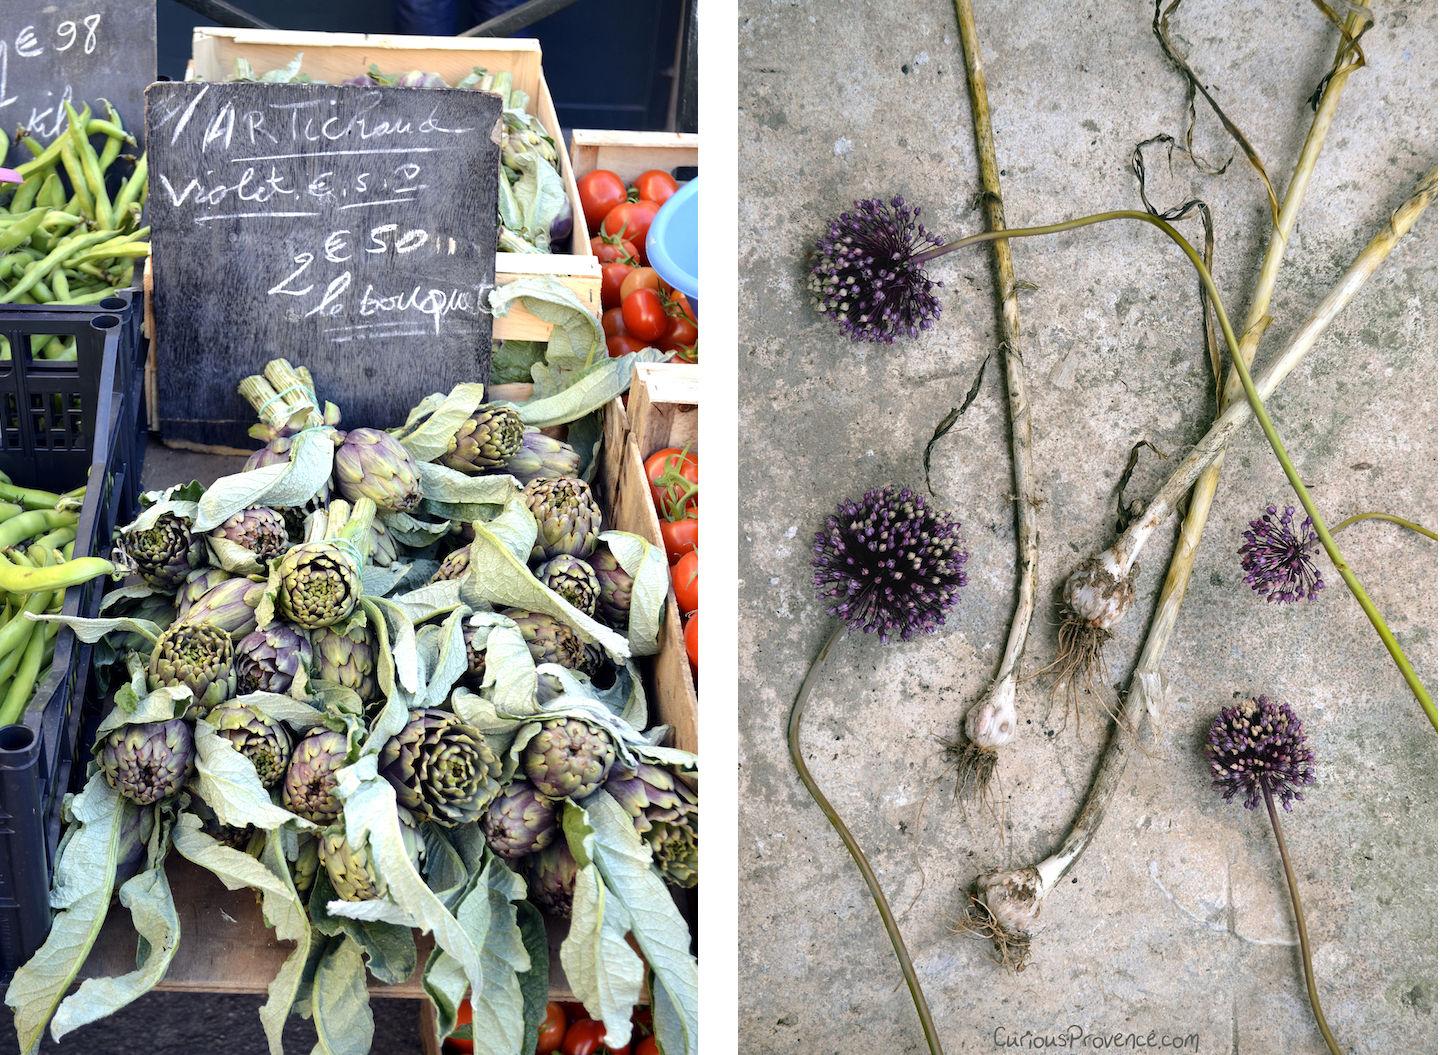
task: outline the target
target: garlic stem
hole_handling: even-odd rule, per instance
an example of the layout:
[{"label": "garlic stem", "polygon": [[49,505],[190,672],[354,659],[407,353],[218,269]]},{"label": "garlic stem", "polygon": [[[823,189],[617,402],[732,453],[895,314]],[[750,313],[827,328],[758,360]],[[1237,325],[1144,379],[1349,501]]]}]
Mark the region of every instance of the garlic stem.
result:
[{"label": "garlic stem", "polygon": [[[1004,367],[1010,426],[1010,445],[1015,498],[1017,569],[1016,601],[999,669],[990,691],[968,711],[964,721],[964,732],[974,746],[994,751],[1012,741],[1018,725],[1015,696],[1017,674],[1036,604],[1039,551],[1038,497],[1034,480],[1031,412],[1021,342],[1018,291],[1010,242],[1002,240],[993,242],[994,267],[1000,302],[1000,353]],[[985,75],[972,0],[954,0],[966,72],[986,221],[991,230],[1006,229],[999,171]]]},{"label": "garlic stem", "polygon": [[[1267,400],[1313,348],[1324,331],[1370,279],[1435,198],[1437,173],[1432,167],[1405,202],[1392,213],[1386,225],[1366,245],[1291,340],[1287,347],[1254,383],[1262,400]],[[1128,571],[1151,536],[1167,519],[1206,468],[1222,455],[1229,439],[1254,416],[1248,401],[1236,400],[1227,404],[1224,410],[1153,497],[1143,514],[1132,522],[1107,552]]]}]

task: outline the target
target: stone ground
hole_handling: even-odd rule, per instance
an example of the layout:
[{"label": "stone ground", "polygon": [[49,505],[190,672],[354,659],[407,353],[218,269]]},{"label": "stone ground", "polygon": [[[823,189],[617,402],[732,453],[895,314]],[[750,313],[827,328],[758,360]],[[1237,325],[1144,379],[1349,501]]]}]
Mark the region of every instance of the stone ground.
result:
[{"label": "stone ground", "polygon": [[[1014,538],[1002,383],[993,363],[977,400],[935,455],[934,487],[968,530],[970,583],[942,635],[902,645],[850,638],[837,645],[807,721],[808,755],[821,783],[866,847],[897,911],[950,1053],[984,1051],[1077,1026],[1096,1032],[1198,1036],[1198,1051],[1258,1055],[1323,1052],[1305,999],[1290,908],[1268,824],[1210,791],[1199,748],[1210,718],[1237,691],[1286,698],[1304,717],[1318,757],[1318,783],[1287,820],[1329,1021],[1346,1052],[1436,1051],[1436,754],[1433,733],[1337,575],[1318,604],[1269,608],[1243,586],[1235,552],[1247,521],[1289,490],[1257,427],[1235,444],[1167,663],[1172,703],[1157,744],[1132,764],[1094,846],[1044,909],[1048,927],[1023,975],[1003,972],[980,940],[951,933],[965,887],[983,869],[1034,862],[1055,846],[1082,799],[1104,738],[1101,720],[1066,723],[1035,682],[1022,691],[1022,733],[1000,766],[1004,824],[959,809],[936,746],[992,676],[1013,604]],[[802,260],[827,218],[861,196],[904,194],[945,238],[980,229],[977,168],[952,4],[941,0],[742,0],[740,20],[742,229],[741,568],[741,1050],[753,1052],[922,1052],[922,1037],[873,906],[842,847],[794,776],[784,752],[784,715],[827,625],[809,587],[809,537],[839,498],[891,480],[919,484],[919,454],[937,421],[962,399],[995,339],[990,253],[974,248],[941,263],[943,320],[925,337],[887,349],[852,346],[807,306]],[[1118,480],[1132,444],[1146,438],[1173,457],[1201,434],[1212,405],[1192,272],[1157,233],[1114,225],[1015,245],[1025,336],[1041,482],[1042,600],[1081,558],[1109,542]],[[1151,5],[977,2],[1010,225],[1140,205],[1127,161],[1137,141],[1185,131],[1185,91],[1150,34]],[[1436,228],[1433,209],[1270,404],[1281,431],[1330,523],[1358,510],[1389,509],[1436,522]],[[1274,352],[1435,158],[1436,3],[1388,2],[1364,42],[1371,66],[1352,77],[1289,252],[1261,359]],[[1330,62],[1336,36],[1311,4],[1190,0],[1174,19],[1183,46],[1284,187],[1308,122],[1307,99]],[[1429,686],[1436,686],[1435,547],[1394,527],[1369,522],[1344,532],[1341,545]],[[1200,195],[1216,211],[1219,282],[1233,316],[1242,317],[1267,230],[1263,190],[1241,156],[1219,177],[1151,150],[1152,199],[1166,205]],[[1139,569],[1139,604],[1109,654],[1112,680],[1124,682],[1168,556],[1169,528]],[[1053,606],[1042,601],[1025,666],[1040,668],[1054,654]],[[1236,153],[1213,115],[1201,114],[1194,143],[1206,159]],[[1131,494],[1148,494],[1164,475],[1164,463],[1144,460]]]}]

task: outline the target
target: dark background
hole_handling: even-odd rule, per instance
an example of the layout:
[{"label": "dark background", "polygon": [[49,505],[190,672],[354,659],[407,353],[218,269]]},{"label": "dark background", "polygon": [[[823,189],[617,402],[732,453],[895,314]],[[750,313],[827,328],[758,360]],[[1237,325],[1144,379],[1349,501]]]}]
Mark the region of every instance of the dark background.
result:
[{"label": "dark background", "polygon": [[[672,125],[672,101],[677,63],[677,47],[686,0],[579,0],[570,6],[516,34],[541,40],[545,76],[564,128],[664,130],[683,126],[684,120]],[[278,29],[338,32],[396,32],[395,0],[231,0],[233,5]],[[192,28],[218,24],[200,16],[176,0],[157,0],[159,75],[182,80],[190,54]],[[479,19],[462,18],[454,33],[470,28]],[[457,7],[470,10],[464,0]]]}]

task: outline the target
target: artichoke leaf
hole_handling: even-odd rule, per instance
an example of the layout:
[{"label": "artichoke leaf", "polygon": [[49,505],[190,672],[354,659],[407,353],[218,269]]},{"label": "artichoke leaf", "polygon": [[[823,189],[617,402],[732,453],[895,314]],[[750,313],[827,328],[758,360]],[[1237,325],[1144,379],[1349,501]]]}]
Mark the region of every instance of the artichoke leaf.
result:
[{"label": "artichoke leaf", "polygon": [[485,506],[500,506],[515,492],[519,490],[519,486],[513,477],[500,473],[489,475],[470,475],[436,462],[420,462],[419,466],[421,490],[425,500],[424,509],[429,513],[450,520],[464,520],[468,518],[450,515],[454,507]]},{"label": "artichoke leaf", "polygon": [[184,520],[193,521],[198,511],[197,503],[205,489],[196,480],[185,484],[176,485],[161,491],[146,492],[140,496],[141,511],[133,522],[117,529],[122,536],[133,532],[153,528],[162,515],[172,514]]},{"label": "artichoke leaf", "polygon": [[214,812],[220,823],[235,828],[253,827],[268,831],[292,822],[300,829],[314,829],[312,823],[274,804],[271,795],[263,786],[253,764],[207,721],[202,717],[195,724],[196,766],[194,785],[201,798]]},{"label": "artichoke leaf", "polygon": [[96,732],[96,744],[100,743],[109,732],[127,725],[169,721],[184,711],[194,698],[187,686],[165,686],[142,695],[135,690],[133,684],[127,684],[116,693],[116,705],[101,721]]},{"label": "artichoke leaf", "polygon": [[290,828],[267,832],[260,860],[279,883],[278,890],[262,890],[262,910],[267,923],[273,928],[277,939],[297,943],[268,986],[267,999],[259,1013],[267,1038],[271,1055],[283,1055],[283,1029],[307,976],[307,967],[313,942],[313,937],[305,907],[293,883],[286,846],[295,844],[295,834]]},{"label": "artichoke leaf", "polygon": [[233,702],[251,707],[272,720],[282,722],[297,731],[305,732],[321,724],[325,716],[324,712],[311,704],[286,695],[267,692],[255,692],[236,697]]},{"label": "artichoke leaf", "polygon": [[20,1050],[25,1055],[37,1053],[45,1028],[85,962],[105,920],[111,902],[123,831],[128,815],[137,808],[112,790],[99,772],[93,773],[83,790],[69,800],[72,825],[56,865],[55,883],[57,891],[64,891],[63,903],[41,948],[16,971],[4,997],[12,1011]]},{"label": "artichoke leaf", "polygon": [[627,630],[627,638],[633,655],[642,656],[655,655],[659,649],[658,639],[670,583],[670,570],[663,549],[632,533],[612,530],[600,533],[600,541],[607,545],[622,568],[633,580]]},{"label": "artichoke leaf", "polygon": [[289,460],[223,477],[215,481],[199,499],[193,530],[200,533],[207,532],[223,523],[236,513],[253,506],[261,505],[279,508],[302,506],[313,498],[329,480],[333,469],[336,431],[330,426],[317,426],[298,433],[292,440]]},{"label": "artichoke leaf", "polygon": [[[609,357],[605,351],[605,336],[598,317],[592,314],[572,291],[551,277],[523,279],[500,286],[490,293],[491,312],[499,319],[517,304],[543,321],[552,325],[544,363],[539,363],[531,370],[537,397],[551,396],[567,387],[572,379],[594,364]],[[522,419],[528,424],[542,424],[527,417],[527,405],[520,408]]]},{"label": "artichoke leaf", "polygon": [[457,430],[485,400],[485,385],[478,383],[470,382],[455,385],[448,394],[434,394],[426,398],[411,411],[404,426],[394,430],[394,435],[419,463],[430,463],[447,453]]},{"label": "artichoke leaf", "polygon": [[157,816],[156,832],[152,836],[148,867],[120,887],[119,903],[129,911],[139,939],[136,969],[118,977],[86,979],[77,990],[61,1003],[51,1025],[52,1036],[57,1042],[70,1032],[114,1013],[152,990],[163,978],[178,948],[181,928],[165,870],[165,858],[169,845],[169,821]]},{"label": "artichoke leaf", "polygon": [[86,644],[94,644],[108,635],[117,633],[138,634],[153,644],[163,628],[151,620],[127,617],[105,618],[89,618],[58,615],[43,615],[26,612],[26,618],[36,622],[55,622],[72,629],[78,639]]},{"label": "artichoke leaf", "polygon": [[532,369],[537,376],[536,398],[518,407],[524,424],[542,428],[572,422],[600,409],[627,390],[631,382],[634,367],[639,364],[663,362],[670,358],[670,354],[654,349],[643,349],[614,358],[606,357],[564,373],[556,372],[552,364],[553,356]]},{"label": "artichoke leaf", "polygon": [[[586,799],[584,807],[567,804],[564,822],[567,839],[578,864],[577,841],[583,853],[593,846],[593,860],[603,878],[609,897],[621,903],[630,917],[630,933],[652,971],[657,992],[655,1025],[659,1047],[669,1055],[698,1055],[698,966],[691,952],[688,928],[672,899],[627,811],[604,790]],[[584,834],[572,815],[579,812],[594,837],[590,840],[579,840],[573,832]]]},{"label": "artichoke leaf", "polygon": [[320,961],[311,990],[311,1011],[318,1041],[312,1055],[366,1055],[370,1052],[374,1036],[374,1020],[369,1001],[365,967],[360,947],[348,938],[331,941]]}]

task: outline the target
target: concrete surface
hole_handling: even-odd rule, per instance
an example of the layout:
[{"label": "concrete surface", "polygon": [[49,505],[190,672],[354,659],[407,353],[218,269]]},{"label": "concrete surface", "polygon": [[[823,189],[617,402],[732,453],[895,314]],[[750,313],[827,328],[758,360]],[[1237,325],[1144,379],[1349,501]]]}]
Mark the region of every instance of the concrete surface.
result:
[{"label": "concrete surface", "polygon": [[[1035,682],[1022,691],[1022,735],[1000,765],[1005,827],[958,808],[937,749],[996,666],[1013,599],[1014,547],[1003,389],[993,363],[979,398],[935,456],[935,487],[968,530],[970,582],[943,635],[903,645],[851,638],[837,646],[807,722],[808,755],[820,781],[869,851],[899,915],[950,1053],[1031,1049],[1025,1031],[1198,1035],[1198,1051],[1264,1055],[1323,1053],[1304,995],[1291,915],[1268,824],[1210,791],[1199,748],[1210,718],[1238,690],[1286,698],[1303,715],[1318,756],[1318,782],[1288,820],[1329,1021],[1347,1053],[1436,1051],[1436,750],[1433,732],[1336,574],[1318,604],[1268,608],[1244,587],[1235,553],[1245,523],[1288,489],[1257,428],[1247,429],[1232,453],[1167,665],[1173,702],[1159,743],[1130,769],[1095,845],[1043,910],[1048,927],[1023,975],[1005,974],[979,939],[951,934],[965,887],[982,870],[1037,861],[1061,838],[1089,783],[1104,729],[1094,716],[1066,728]],[[741,0],[741,798],[741,1050],[760,1053],[922,1052],[922,1037],[876,914],[849,858],[788,767],[782,734],[789,703],[828,626],[809,585],[809,538],[837,499],[892,480],[919,485],[919,453],[938,419],[962,398],[995,337],[990,253],[974,248],[941,263],[943,319],[927,336],[886,349],[850,345],[807,305],[802,260],[827,218],[861,196],[905,194],[947,238],[979,229],[977,169],[953,8],[946,0]],[[1015,244],[1018,277],[1039,287],[1021,300],[1042,483],[1042,602],[1081,557],[1109,542],[1117,481],[1132,443],[1144,437],[1172,455],[1200,435],[1212,406],[1193,275],[1158,233],[1117,225]],[[1140,204],[1127,161],[1137,141],[1184,131],[1184,88],[1150,35],[1151,5],[976,2],[1011,226]],[[1272,402],[1275,419],[1330,521],[1378,507],[1436,522],[1436,228],[1433,209]],[[1290,249],[1261,358],[1275,350],[1435,158],[1436,4],[1387,2],[1364,42],[1371,66],[1353,76]],[[1194,62],[1284,185],[1308,123],[1307,98],[1330,62],[1336,36],[1311,4],[1189,0],[1174,22]],[[1344,532],[1341,545],[1430,687],[1436,686],[1435,546],[1398,529],[1373,523]],[[1242,317],[1267,230],[1263,190],[1241,156],[1218,178],[1150,152],[1153,200],[1170,205],[1199,194],[1216,210],[1219,279],[1233,315]],[[1169,530],[1140,568],[1141,598],[1109,654],[1117,683],[1132,662],[1168,556]],[[1053,605],[1043,601],[1025,662],[1034,671],[1054,655]],[[1202,113],[1195,144],[1208,159],[1236,154],[1214,117]],[[1148,459],[1130,493],[1148,495],[1165,470]]]}]

